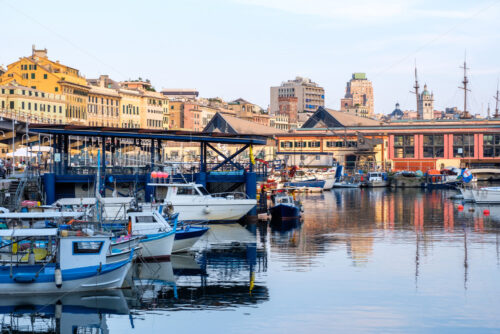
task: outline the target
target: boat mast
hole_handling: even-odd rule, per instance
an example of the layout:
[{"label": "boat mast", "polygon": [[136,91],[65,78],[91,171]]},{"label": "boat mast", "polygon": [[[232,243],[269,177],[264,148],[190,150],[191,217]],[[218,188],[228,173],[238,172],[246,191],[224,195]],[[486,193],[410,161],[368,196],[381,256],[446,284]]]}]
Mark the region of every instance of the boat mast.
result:
[{"label": "boat mast", "polygon": [[415,86],[413,87],[415,90],[416,91],[410,92],[416,95],[416,104],[417,118],[421,119],[423,116],[422,114],[422,116],[418,113],[419,107],[419,88],[417,72],[416,61],[415,62],[415,70],[414,68],[415,76]]},{"label": "boat mast", "polygon": [[468,111],[467,110],[467,92],[470,91],[467,87],[467,85],[469,82],[467,76],[467,71],[466,60],[464,60],[464,66],[459,68],[463,68],[464,72],[464,78],[462,82],[463,86],[464,87],[459,87],[459,88],[464,90],[464,107],[463,112],[460,118],[465,119],[470,119],[471,117]]},{"label": "boat mast", "polygon": [[500,99],[499,94],[499,84],[497,79],[497,87],[496,96],[494,96],[494,98],[496,102],[494,118],[498,118],[500,117],[499,112],[499,103]]}]

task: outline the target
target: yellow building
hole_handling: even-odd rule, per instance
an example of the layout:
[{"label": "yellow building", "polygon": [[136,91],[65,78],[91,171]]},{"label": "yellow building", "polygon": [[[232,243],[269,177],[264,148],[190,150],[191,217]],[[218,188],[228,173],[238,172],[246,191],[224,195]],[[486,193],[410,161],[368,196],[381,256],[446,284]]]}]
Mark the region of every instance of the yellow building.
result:
[{"label": "yellow building", "polygon": [[149,91],[142,91],[142,105],[143,115],[146,117],[141,117],[141,128],[152,129],[159,130],[164,129],[164,108],[166,104],[168,107],[168,101],[166,97],[162,94],[157,92]]},{"label": "yellow building", "polygon": [[40,91],[53,94],[61,94],[65,96],[66,108],[66,122],[76,124],[86,124],[87,112],[87,99],[89,88],[84,77],[80,75],[78,70],[61,64],[57,61],[52,61],[47,58],[47,49],[37,50],[33,47],[31,57],[22,57],[17,61],[7,66],[7,71],[0,76],[0,85],[5,85],[15,81],[19,84]]},{"label": "yellow building", "polygon": [[136,90],[120,88],[118,91],[120,98],[121,96],[120,107],[120,124],[122,128],[141,128],[141,116],[142,94]]},{"label": "yellow building", "polygon": [[27,121],[31,123],[58,124],[62,124],[66,123],[66,105],[65,96],[60,94],[48,93],[35,89],[22,86],[13,81],[6,85],[0,85],[0,116],[4,116],[10,118],[23,121]]},{"label": "yellow building", "polygon": [[110,88],[117,84],[105,76],[100,76],[100,79],[91,79],[88,81],[90,88],[88,99],[87,116],[87,125],[92,126],[121,127],[120,116],[120,103],[121,97],[116,89]]},{"label": "yellow building", "polygon": [[168,118],[169,120],[169,129],[179,130],[179,129],[183,128],[183,119],[184,103],[183,101],[175,100],[170,100],[168,104],[169,106]]}]

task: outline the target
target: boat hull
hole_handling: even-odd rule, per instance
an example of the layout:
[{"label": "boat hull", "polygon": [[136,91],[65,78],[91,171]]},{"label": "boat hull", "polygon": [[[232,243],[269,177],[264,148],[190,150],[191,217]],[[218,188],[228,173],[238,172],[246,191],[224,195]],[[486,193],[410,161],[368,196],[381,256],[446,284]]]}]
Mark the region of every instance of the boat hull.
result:
[{"label": "boat hull", "polygon": [[479,203],[500,203],[500,187],[492,187],[490,188],[484,188],[476,190],[471,190],[474,201],[474,202]]},{"label": "boat hull", "polygon": [[95,291],[120,288],[131,265],[130,259],[117,263],[107,264],[100,266],[89,267],[74,269],[62,270],[62,284],[60,288],[57,287],[55,281],[55,266],[48,266],[41,271],[39,275],[30,282],[23,280],[16,281],[16,269],[18,269],[18,276],[22,271],[26,272],[26,267],[19,267],[14,270],[14,274],[12,278],[10,276],[10,266],[2,266],[0,269],[0,295],[13,294],[33,294],[60,293],[90,291]]},{"label": "boat hull", "polygon": [[176,253],[185,252],[192,248],[201,237],[208,231],[208,227],[190,227],[180,231],[176,231],[173,248],[172,253]]},{"label": "boat hull", "polygon": [[144,260],[169,259],[172,252],[174,241],[175,235],[175,231],[170,232],[162,233],[146,235],[146,238],[142,239],[140,243],[142,248],[141,253],[141,258]]},{"label": "boat hull", "polygon": [[198,203],[194,202],[188,203],[173,203],[175,212],[179,212],[179,221],[237,221],[247,214],[250,210],[256,206],[256,200],[240,200],[241,203]]},{"label": "boat hull", "polygon": [[300,208],[296,206],[281,204],[280,204],[270,208],[270,209],[272,220],[277,220],[290,219],[299,218],[300,216]]}]

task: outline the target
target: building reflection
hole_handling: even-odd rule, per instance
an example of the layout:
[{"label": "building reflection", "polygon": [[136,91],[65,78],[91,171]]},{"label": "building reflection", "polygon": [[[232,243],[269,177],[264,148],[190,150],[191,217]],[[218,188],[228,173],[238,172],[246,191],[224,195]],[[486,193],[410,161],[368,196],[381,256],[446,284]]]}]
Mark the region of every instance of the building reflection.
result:
[{"label": "building reflection", "polygon": [[[440,240],[447,234],[462,236],[465,232],[463,226],[470,226],[471,233],[481,233],[494,229],[494,225],[500,222],[500,206],[488,206],[466,205],[462,213],[456,209],[458,204],[449,198],[456,193],[450,190],[425,191],[420,189],[388,189],[337,189],[319,194],[303,194],[299,196],[305,207],[303,223],[293,228],[284,231],[271,226],[269,230],[271,251],[289,257],[293,261],[294,256],[302,266],[313,265],[317,257],[329,250],[345,247],[348,257],[352,259],[353,265],[363,265],[370,261],[373,254],[374,243],[377,237],[386,235],[391,232],[410,231],[414,234],[404,234],[405,238],[412,236],[416,246],[415,262],[416,266],[415,275],[418,276],[418,267],[420,256],[425,256],[433,242]],[[490,215],[483,215],[486,208],[490,211]]]}]

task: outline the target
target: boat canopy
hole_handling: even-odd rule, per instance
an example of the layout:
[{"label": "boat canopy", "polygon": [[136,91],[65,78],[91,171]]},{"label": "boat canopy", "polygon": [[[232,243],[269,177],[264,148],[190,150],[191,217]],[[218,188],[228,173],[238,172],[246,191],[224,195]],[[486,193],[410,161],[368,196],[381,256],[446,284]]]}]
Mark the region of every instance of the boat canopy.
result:
[{"label": "boat canopy", "polygon": [[189,183],[150,183],[146,184],[149,186],[160,187],[203,187],[203,185],[201,184],[196,184],[191,182]]},{"label": "boat canopy", "polygon": [[19,228],[21,229],[8,229],[0,230],[0,237],[26,237],[35,236],[39,237],[44,236],[56,236],[58,232],[58,228],[54,228],[32,229],[25,229]]},{"label": "boat canopy", "polygon": [[84,212],[72,212],[68,211],[58,212],[54,212],[48,211],[50,212],[18,212],[0,213],[0,219],[45,219],[68,218],[78,218],[83,216]]},{"label": "boat canopy", "polygon": [[84,197],[82,198],[62,198],[53,203],[55,204],[54,205],[68,206],[77,205],[95,205],[97,201],[98,200],[94,197]]}]

